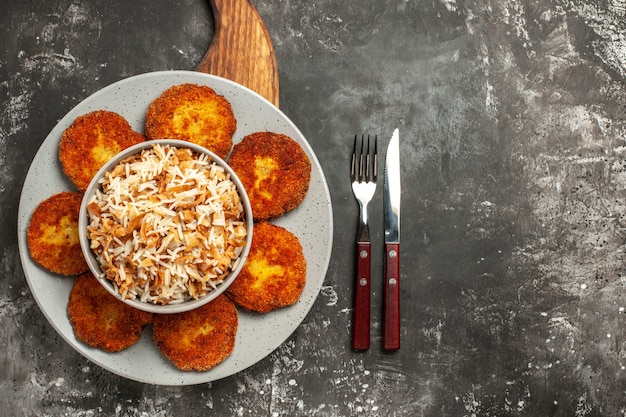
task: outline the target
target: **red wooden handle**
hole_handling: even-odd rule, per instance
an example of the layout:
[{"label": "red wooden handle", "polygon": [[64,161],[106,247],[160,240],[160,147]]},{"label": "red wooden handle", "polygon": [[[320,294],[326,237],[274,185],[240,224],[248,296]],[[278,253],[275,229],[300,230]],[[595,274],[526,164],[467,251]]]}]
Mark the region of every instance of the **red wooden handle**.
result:
[{"label": "red wooden handle", "polygon": [[367,242],[361,242],[357,244],[357,266],[355,283],[354,304],[352,342],[352,348],[359,350],[367,350],[370,346],[370,281],[371,259],[371,243]]},{"label": "red wooden handle", "polygon": [[398,243],[385,243],[385,265],[384,288],[383,334],[383,349],[388,350],[396,350],[400,348],[400,304],[399,293],[400,276],[399,259],[400,255]]}]

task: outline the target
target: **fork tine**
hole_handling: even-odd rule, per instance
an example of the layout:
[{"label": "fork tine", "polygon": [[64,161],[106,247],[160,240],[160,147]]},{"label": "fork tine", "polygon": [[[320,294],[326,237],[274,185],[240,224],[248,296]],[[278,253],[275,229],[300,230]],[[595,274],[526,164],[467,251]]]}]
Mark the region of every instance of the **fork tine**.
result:
[{"label": "fork tine", "polygon": [[374,165],[373,172],[373,181],[375,182],[377,181],[378,173],[378,163],[377,144],[377,135],[375,135],[374,146],[373,165]]},{"label": "fork tine", "polygon": [[365,179],[365,173],[367,160],[364,159],[364,153],[363,155],[364,147],[364,133],[361,138],[361,142],[359,158],[359,179],[358,177],[359,182],[363,182]]},{"label": "fork tine", "polygon": [[355,134],[353,146],[351,161],[351,168],[350,175],[351,181],[355,182],[356,168],[356,151],[357,135]]},{"label": "fork tine", "polygon": [[367,146],[366,157],[365,166],[364,181],[369,182],[371,177],[371,164],[370,143],[370,135],[368,135],[367,142]]}]

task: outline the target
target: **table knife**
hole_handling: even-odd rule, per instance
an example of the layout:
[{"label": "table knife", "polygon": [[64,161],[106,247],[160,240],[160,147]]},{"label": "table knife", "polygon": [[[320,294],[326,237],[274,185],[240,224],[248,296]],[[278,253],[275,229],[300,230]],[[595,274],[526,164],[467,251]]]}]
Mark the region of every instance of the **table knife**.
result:
[{"label": "table knife", "polygon": [[401,180],[400,176],[399,131],[396,127],[388,145],[385,160],[384,193],[385,257],[383,293],[384,298],[383,315],[383,350],[396,350],[400,348],[400,301],[399,297],[400,273],[400,235],[399,231],[400,226]]}]

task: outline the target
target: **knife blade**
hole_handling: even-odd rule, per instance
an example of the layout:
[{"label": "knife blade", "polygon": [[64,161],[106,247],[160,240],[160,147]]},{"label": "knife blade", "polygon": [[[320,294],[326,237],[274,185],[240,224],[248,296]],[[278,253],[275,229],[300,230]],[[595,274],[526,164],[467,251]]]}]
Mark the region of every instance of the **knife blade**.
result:
[{"label": "knife blade", "polygon": [[400,348],[400,301],[399,297],[400,273],[400,219],[401,185],[399,144],[399,131],[396,127],[388,145],[385,160],[384,193],[385,259],[383,293],[384,298],[383,317],[383,350],[396,350]]}]

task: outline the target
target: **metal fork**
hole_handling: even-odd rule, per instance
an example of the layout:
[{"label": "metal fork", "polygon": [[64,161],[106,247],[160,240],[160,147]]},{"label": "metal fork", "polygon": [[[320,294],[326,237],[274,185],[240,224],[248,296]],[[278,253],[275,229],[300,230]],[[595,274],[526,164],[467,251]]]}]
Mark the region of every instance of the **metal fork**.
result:
[{"label": "metal fork", "polygon": [[360,216],[357,240],[357,266],[354,299],[353,327],[352,332],[352,349],[365,350],[370,347],[370,282],[371,260],[371,244],[369,233],[367,207],[375,193],[378,174],[377,135],[374,139],[373,150],[370,149],[370,135],[367,136],[367,146],[365,150],[365,135],[362,135],[359,148],[357,149],[357,135],[355,135],[351,161],[351,177],[353,193],[359,204]]}]

